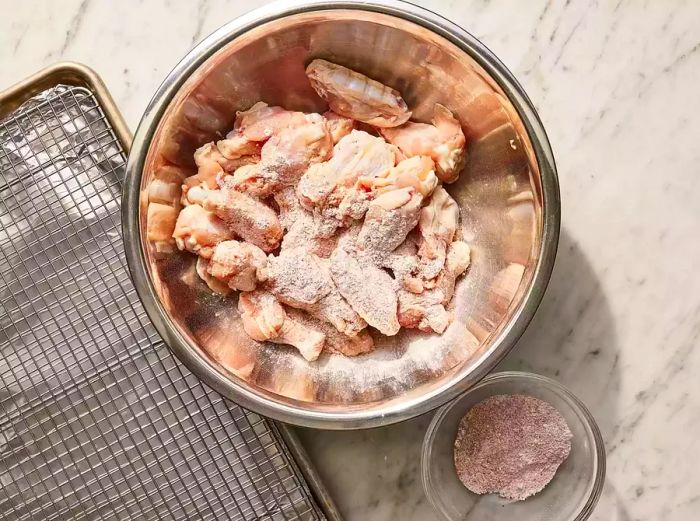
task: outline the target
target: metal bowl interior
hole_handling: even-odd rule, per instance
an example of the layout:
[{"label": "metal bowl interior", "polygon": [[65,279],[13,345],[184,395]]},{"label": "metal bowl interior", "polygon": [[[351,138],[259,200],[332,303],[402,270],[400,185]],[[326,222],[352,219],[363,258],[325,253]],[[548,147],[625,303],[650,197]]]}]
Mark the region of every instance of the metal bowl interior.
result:
[{"label": "metal bowl interior", "polygon": [[[428,11],[402,2],[279,3],[247,15],[215,32],[180,63],[156,94],[138,130],[130,156],[124,210],[124,224],[128,261],[139,293],[157,329],[184,363],[214,388],[244,406],[283,421],[322,428],[358,428],[390,423],[430,410],[477,382],[504,356],[527,325],[538,304],[551,272],[558,237],[559,205],[556,175],[547,139],[532,106],[511,75],[478,41],[457,27]],[[472,263],[466,275],[459,281],[453,303],[454,321],[443,335],[430,335],[407,329],[390,338],[377,338],[380,347],[371,354],[355,358],[324,354],[317,362],[307,363],[290,347],[252,342],[242,330],[235,300],[217,297],[195,276],[193,255],[185,253],[157,254],[146,240],[147,192],[154,171],[166,162],[194,169],[193,150],[231,129],[236,112],[260,100],[294,110],[323,111],[326,107],[311,88],[304,74],[304,65],[317,56],[351,67],[400,91],[418,121],[429,121],[436,101],[449,107],[462,123],[468,142],[468,162],[458,181],[446,188],[460,205],[462,234],[472,247]]]}]

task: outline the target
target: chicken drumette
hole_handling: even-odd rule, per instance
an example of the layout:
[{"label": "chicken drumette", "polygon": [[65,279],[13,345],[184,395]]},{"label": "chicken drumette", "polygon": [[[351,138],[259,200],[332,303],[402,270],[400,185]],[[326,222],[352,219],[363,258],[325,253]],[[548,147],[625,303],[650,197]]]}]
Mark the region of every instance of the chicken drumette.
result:
[{"label": "chicken drumette", "polygon": [[329,237],[340,227],[345,226],[352,220],[362,219],[369,204],[368,190],[357,183],[358,179],[371,179],[385,175],[395,164],[397,150],[382,139],[361,131],[354,130],[335,145],[331,160],[312,165],[302,177],[297,188],[297,194],[302,205],[313,212],[320,236]]},{"label": "chicken drumette", "polygon": [[265,275],[268,289],[282,302],[290,306],[305,310],[314,317],[332,324],[338,331],[348,336],[353,336],[366,327],[366,323],[342,296],[330,275],[325,261],[303,249],[283,250],[278,257],[270,257]]},{"label": "chicken drumette", "polygon": [[237,235],[246,241],[259,247],[264,251],[269,252],[277,248],[282,238],[283,233],[277,215],[274,210],[258,200],[246,194],[239,192],[234,188],[230,188],[225,181],[221,189],[214,190],[198,187],[190,189],[187,196],[190,203],[200,204],[205,209],[215,214],[222,221]]},{"label": "chicken drumette", "polygon": [[181,210],[177,218],[173,234],[177,247],[181,250],[186,250],[199,255],[207,259],[211,257],[215,246],[219,243],[233,238],[233,233],[227,225],[212,212],[197,204],[190,204]]},{"label": "chicken drumette", "polygon": [[283,307],[272,294],[265,291],[257,290],[250,292],[243,292],[239,297],[238,307],[245,332],[253,339],[259,341],[270,341],[274,343],[287,344],[296,347],[305,359],[311,361],[316,360],[322,351],[325,341],[325,334],[306,325],[286,313]]},{"label": "chicken drumette", "polygon": [[264,274],[267,263],[267,257],[261,249],[252,244],[231,240],[218,243],[214,250],[207,268],[207,273],[231,289],[246,291],[253,291],[259,283],[265,280]]}]

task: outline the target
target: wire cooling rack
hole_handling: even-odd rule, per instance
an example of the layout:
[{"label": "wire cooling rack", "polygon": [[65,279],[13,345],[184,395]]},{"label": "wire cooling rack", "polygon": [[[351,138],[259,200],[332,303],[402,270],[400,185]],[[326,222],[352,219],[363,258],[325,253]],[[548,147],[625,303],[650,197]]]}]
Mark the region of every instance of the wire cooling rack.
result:
[{"label": "wire cooling rack", "polygon": [[174,358],[151,326],[132,286],[124,260],[120,229],[120,194],[126,156],[94,94],[84,87],[62,86],[49,89],[0,123],[0,519],[16,520],[83,519],[148,519],[321,520],[325,519],[273,423],[244,410],[205,387]]}]

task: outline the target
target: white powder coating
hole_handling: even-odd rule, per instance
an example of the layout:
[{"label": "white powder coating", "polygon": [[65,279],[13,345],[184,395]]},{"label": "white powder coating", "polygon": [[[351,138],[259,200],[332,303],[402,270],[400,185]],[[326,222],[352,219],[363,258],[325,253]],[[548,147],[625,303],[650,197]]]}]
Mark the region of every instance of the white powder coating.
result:
[{"label": "white powder coating", "polygon": [[376,328],[382,333],[389,336],[397,334],[400,328],[397,316],[397,301],[396,290],[394,281],[387,272],[368,262],[363,262],[348,254],[344,249],[338,248],[331,257],[330,270],[333,280],[341,294],[367,323]]},{"label": "white powder coating", "polygon": [[194,191],[196,200],[192,202],[200,202],[205,209],[214,212],[234,233],[248,242],[257,246],[266,252],[270,252],[279,246],[283,233],[279,220],[275,211],[260,201],[248,195],[232,189],[211,190],[205,189],[191,189],[189,197]]},{"label": "white powder coating", "polygon": [[368,206],[367,193],[357,187],[356,182],[360,177],[375,178],[385,173],[394,166],[396,157],[394,148],[382,139],[361,131],[354,130],[335,145],[331,159],[325,162],[312,165],[302,177],[298,185],[297,192],[302,205],[314,212],[319,234],[326,237],[332,235],[338,227],[344,226],[349,220],[362,218]]},{"label": "white powder coating", "polygon": [[300,307],[314,304],[331,291],[332,287],[332,282],[322,270],[317,257],[303,249],[299,248],[282,252],[276,257],[271,255],[268,260],[268,266],[266,274],[270,289],[282,302],[295,307]]},{"label": "white powder coating", "polygon": [[272,293],[284,304],[305,310],[315,317],[332,325],[340,332],[348,336],[356,336],[367,324],[341,295],[332,280],[325,261],[302,248],[282,251],[278,257],[270,256],[267,270],[263,273],[267,279],[266,283]]},{"label": "white powder coating", "polygon": [[397,247],[403,243],[407,235],[418,223],[422,199],[420,195],[414,194],[408,198],[407,202],[396,208],[388,209],[375,202],[371,204],[365,218],[364,223],[357,239],[358,248],[367,253],[374,264],[382,265],[387,258]]}]

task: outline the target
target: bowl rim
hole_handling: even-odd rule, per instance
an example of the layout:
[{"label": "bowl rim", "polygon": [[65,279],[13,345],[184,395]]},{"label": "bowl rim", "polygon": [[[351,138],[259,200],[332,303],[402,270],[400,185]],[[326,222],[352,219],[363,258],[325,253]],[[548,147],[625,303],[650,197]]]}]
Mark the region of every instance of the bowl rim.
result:
[{"label": "bowl rim", "polygon": [[436,411],[426,431],[421,448],[421,459],[420,468],[423,491],[435,511],[445,521],[453,521],[443,509],[441,503],[431,483],[430,462],[436,433],[453,407],[481,388],[504,381],[519,381],[528,380],[547,388],[565,399],[585,421],[586,426],[590,429],[594,446],[592,452],[595,468],[595,476],[593,486],[585,503],[577,514],[568,521],[584,521],[590,517],[602,493],[606,472],[606,455],[604,441],[597,422],[585,404],[565,386],[554,379],[535,373],[520,371],[504,371],[491,374],[462,394]]},{"label": "bowl rim", "polygon": [[[468,32],[444,18],[422,7],[400,0],[281,0],[254,10],[231,21],[201,41],[172,70],[157,90],[148,105],[137,128],[127,163],[123,193],[122,220],[125,254],[133,282],[146,312],[161,337],[184,365],[210,387],[244,407],[274,419],[302,426],[336,430],[366,428],[396,423],[429,411],[447,402],[478,382],[492,370],[512,348],[531,320],[542,299],[552,271],[557,249],[560,224],[560,195],[555,163],[547,135],[532,103],[513,75],[490,50]],[[517,111],[532,143],[539,168],[543,199],[542,238],[539,258],[534,268],[532,281],[509,321],[492,341],[492,347],[477,359],[470,371],[458,373],[441,385],[408,401],[370,409],[352,408],[346,411],[310,411],[300,402],[295,405],[274,400],[272,393],[253,389],[236,377],[225,375],[198,348],[194,348],[173,324],[161,302],[149,277],[140,234],[140,188],[145,161],[151,141],[165,111],[187,79],[216,52],[237,37],[262,24],[292,15],[337,9],[356,10],[379,13],[397,17],[419,25],[445,38],[466,53],[488,72],[499,85]]]}]

